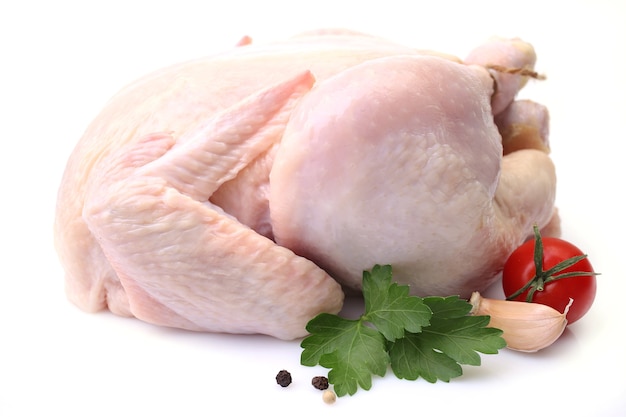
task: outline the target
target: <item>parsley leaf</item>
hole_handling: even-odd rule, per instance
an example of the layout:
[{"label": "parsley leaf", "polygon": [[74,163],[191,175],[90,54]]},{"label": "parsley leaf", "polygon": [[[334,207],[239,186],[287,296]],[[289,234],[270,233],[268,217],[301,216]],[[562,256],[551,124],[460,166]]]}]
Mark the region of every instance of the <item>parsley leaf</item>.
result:
[{"label": "parsley leaf", "polygon": [[335,385],[335,391],[337,395],[354,394],[359,386],[368,391],[372,386],[371,374],[385,376],[389,359],[383,336],[374,329],[366,326],[359,320],[348,320],[335,315],[322,313],[308,323],[307,329],[312,335],[303,340],[301,345],[304,349],[301,358],[301,364],[308,366],[314,366],[318,363],[322,366],[333,370],[329,374],[329,378]]},{"label": "parsley leaf", "polygon": [[461,364],[478,366],[482,362],[477,352],[489,354],[494,354],[506,345],[501,330],[487,327],[489,320],[489,316],[467,316],[472,305],[456,296],[446,297],[430,297],[424,298],[424,303],[430,307],[433,312],[430,326],[424,328],[421,333],[407,333],[405,337],[392,344],[389,349],[392,370],[398,378],[413,380],[421,377],[430,382],[441,380],[447,382],[452,378],[462,375]]},{"label": "parsley leaf", "polygon": [[311,334],[302,341],[301,364],[307,366],[320,365],[329,369],[328,378],[338,396],[353,395],[360,387],[366,390],[371,388],[373,375],[384,376],[389,365],[397,377],[412,380],[421,377],[430,382],[447,381],[462,374],[461,364],[480,365],[480,357],[477,352],[495,353],[506,345],[499,329],[487,328],[489,316],[467,316],[472,306],[457,296],[421,298],[409,295],[409,287],[392,282],[392,270],[390,265],[375,265],[372,270],[363,272],[363,295],[365,303],[365,312],[358,320],[351,320],[323,312],[308,322],[306,329]]},{"label": "parsley leaf", "polygon": [[432,314],[430,308],[426,306],[421,298],[409,295],[409,287],[405,285],[401,286],[392,282],[392,270],[390,265],[381,266],[376,264],[371,272],[365,271],[363,275],[363,290],[366,312],[363,319],[372,323],[387,340],[392,341],[404,337],[405,330],[411,332],[420,332],[423,326],[428,326]]},{"label": "parsley leaf", "polygon": [[433,311],[433,318],[429,327],[424,329],[422,336],[428,340],[428,347],[439,350],[453,359],[462,364],[478,366],[482,363],[480,357],[476,352],[488,354],[495,354],[507,344],[501,336],[503,332],[499,329],[487,327],[490,320],[489,316],[467,316],[472,306],[466,300],[462,300],[457,296],[443,298],[439,297],[428,297],[423,300]]},{"label": "parsley leaf", "polygon": [[391,366],[395,375],[400,379],[415,380],[421,377],[427,381],[433,383],[440,380],[448,383],[451,379],[462,375],[462,368],[456,361],[443,353],[436,351],[425,345],[425,339],[416,334],[409,334],[405,338],[397,340],[390,348]]},{"label": "parsley leaf", "polygon": [[[301,364],[314,367],[318,362],[321,366],[331,369],[328,376],[334,387],[336,394],[340,396],[347,394],[353,395],[360,387],[368,391],[372,385],[371,375],[385,376],[389,361],[386,340],[391,341],[404,336],[406,330],[417,331],[430,323],[431,311],[419,297],[410,296],[408,287],[392,283],[391,266],[377,266],[363,273],[363,290],[367,313],[363,315],[357,320],[350,320],[326,313],[320,314],[308,323],[306,329],[311,335],[303,340],[300,346],[304,348],[301,357]],[[369,327],[368,323],[373,324],[376,328]]]}]

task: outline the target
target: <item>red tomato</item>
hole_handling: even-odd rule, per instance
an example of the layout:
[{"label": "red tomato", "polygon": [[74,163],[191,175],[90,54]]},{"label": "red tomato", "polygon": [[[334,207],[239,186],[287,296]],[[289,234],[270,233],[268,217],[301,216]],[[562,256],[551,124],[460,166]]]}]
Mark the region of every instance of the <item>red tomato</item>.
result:
[{"label": "red tomato", "polygon": [[[596,292],[596,277],[591,264],[581,250],[569,242],[556,238],[540,238],[536,229],[535,231],[536,239],[527,241],[514,251],[507,260],[504,267],[502,278],[503,289],[506,297],[517,301],[528,301],[527,297],[532,287],[527,289],[517,296],[509,298],[534,279],[535,285],[544,282],[543,289],[537,287],[532,296],[532,301],[550,306],[562,313],[572,298],[573,302],[567,314],[568,325],[574,323],[587,313],[593,303]],[[585,256],[585,257],[574,264],[551,275],[545,273],[558,264],[576,256]],[[537,237],[543,246],[543,271],[537,271],[535,264],[535,249]],[[561,274],[573,272],[590,273],[589,275],[574,276],[553,280]]]}]

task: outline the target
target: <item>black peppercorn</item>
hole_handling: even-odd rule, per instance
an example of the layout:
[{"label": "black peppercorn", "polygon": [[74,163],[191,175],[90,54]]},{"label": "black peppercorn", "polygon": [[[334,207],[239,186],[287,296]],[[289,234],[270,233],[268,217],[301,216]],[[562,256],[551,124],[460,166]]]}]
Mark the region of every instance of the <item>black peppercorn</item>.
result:
[{"label": "black peppercorn", "polygon": [[329,383],[327,378],[323,376],[317,376],[312,379],[312,385],[316,388],[320,390],[324,390],[328,388],[329,387]]},{"label": "black peppercorn", "polygon": [[276,383],[283,387],[286,387],[291,384],[292,380],[291,374],[287,371],[285,370],[281,370],[276,376]]}]

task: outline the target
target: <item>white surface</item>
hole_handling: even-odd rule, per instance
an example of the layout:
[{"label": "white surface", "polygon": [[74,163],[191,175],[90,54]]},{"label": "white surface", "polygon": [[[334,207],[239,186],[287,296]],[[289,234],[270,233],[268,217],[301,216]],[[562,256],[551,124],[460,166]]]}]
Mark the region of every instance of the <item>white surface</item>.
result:
[{"label": "white surface", "polygon": [[[626,123],[626,9],[621,1],[429,2],[384,1],[244,2],[133,1],[77,2],[3,2],[0,6],[0,128],[3,148],[0,152],[2,268],[0,292],[0,416],[61,415],[65,416],[138,415],[210,416],[273,411],[295,416],[321,413],[359,415],[451,415],[626,416],[626,352],[622,340],[625,328],[623,295],[625,291],[623,198],[624,158],[618,147],[623,146]],[[196,334],[156,327],[105,313],[92,315],[81,312],[64,299],[62,272],[52,246],[52,221],[57,187],[67,158],[83,130],[112,94],[133,79],[160,67],[229,47],[245,34],[259,42],[285,37],[305,29],[332,26],[346,27],[376,34],[418,47],[437,49],[462,56],[490,35],[519,36],[533,43],[538,53],[537,69],[549,76],[546,81],[529,85],[523,94],[549,106],[552,117],[551,140],[559,180],[558,201],[563,220],[563,236],[587,251],[595,268],[601,273],[596,302],[591,312],[550,349],[531,355],[507,351],[483,357],[482,367],[465,367],[465,375],[447,384],[399,381],[391,374],[374,380],[373,390],[342,398],[329,407],[310,385],[310,379],[326,370],[299,366],[299,342],[281,342],[267,337]],[[282,368],[290,370],[295,382],[287,389],[280,388],[273,379]]]}]

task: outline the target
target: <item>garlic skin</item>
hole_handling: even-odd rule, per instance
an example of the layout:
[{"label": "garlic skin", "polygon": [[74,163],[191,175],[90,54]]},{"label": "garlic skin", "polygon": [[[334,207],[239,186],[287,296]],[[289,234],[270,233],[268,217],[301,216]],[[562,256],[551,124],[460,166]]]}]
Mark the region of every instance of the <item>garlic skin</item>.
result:
[{"label": "garlic skin", "polygon": [[505,340],[508,348],[519,351],[528,352],[535,352],[551,345],[561,336],[567,324],[566,315],[572,300],[563,313],[543,304],[518,301],[509,301],[483,298],[478,292],[474,292],[469,301],[473,305],[469,315],[490,315],[489,327],[497,328],[503,331],[502,336]]}]

